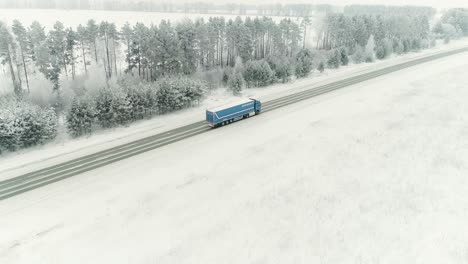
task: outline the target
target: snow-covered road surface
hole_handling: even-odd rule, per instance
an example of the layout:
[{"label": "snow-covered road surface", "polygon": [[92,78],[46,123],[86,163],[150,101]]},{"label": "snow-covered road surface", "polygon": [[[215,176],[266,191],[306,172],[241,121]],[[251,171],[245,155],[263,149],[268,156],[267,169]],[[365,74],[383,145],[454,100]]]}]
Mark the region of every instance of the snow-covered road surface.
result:
[{"label": "snow-covered road surface", "polygon": [[4,201],[0,203],[0,263],[303,263],[466,263],[468,259],[468,145],[468,78],[465,73],[468,63],[465,53],[392,74],[293,105],[134,157]]}]

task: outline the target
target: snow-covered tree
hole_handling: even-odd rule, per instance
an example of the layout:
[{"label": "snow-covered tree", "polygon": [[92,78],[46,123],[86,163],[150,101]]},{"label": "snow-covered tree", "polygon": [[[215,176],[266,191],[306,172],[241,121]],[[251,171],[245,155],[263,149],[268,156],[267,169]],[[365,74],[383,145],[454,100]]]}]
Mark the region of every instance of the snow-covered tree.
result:
[{"label": "snow-covered tree", "polygon": [[303,49],[296,55],[295,66],[295,73],[298,78],[300,78],[308,76],[313,69],[313,60],[314,60],[312,52],[308,49]]},{"label": "snow-covered tree", "polygon": [[365,60],[365,56],[364,49],[358,44],[357,43],[354,49],[354,54],[352,55],[352,59],[354,63],[358,64],[364,62]]},{"label": "snow-covered tree", "polygon": [[227,84],[229,88],[233,93],[233,94],[238,95],[241,91],[245,85],[245,81],[241,73],[233,71],[229,76],[227,82]]},{"label": "snow-covered tree", "polygon": [[28,91],[29,91],[29,82],[28,75],[27,64],[30,60],[29,54],[30,54],[28,43],[28,35],[26,30],[19,20],[14,20],[13,22],[12,29],[19,47],[20,55],[23,68],[24,72],[25,79]]},{"label": "snow-covered tree", "polygon": [[375,59],[375,52],[374,54],[375,48],[375,44],[374,37],[372,34],[369,38],[365,48],[365,61],[368,62],[373,62]]},{"label": "snow-covered tree", "polygon": [[66,43],[65,58],[65,62],[66,64],[71,66],[72,78],[74,81],[76,74],[76,63],[77,57],[75,53],[76,46],[78,45],[78,40],[79,38],[77,34],[72,28],[68,28],[67,30],[66,28]]},{"label": "snow-covered tree", "polygon": [[77,28],[77,40],[79,44],[81,51],[81,58],[83,62],[84,69],[85,75],[89,74],[87,69],[88,63],[86,58],[89,53],[90,47],[90,43],[88,42],[87,31],[85,27],[80,24]]},{"label": "snow-covered tree", "polygon": [[183,56],[183,63],[182,67],[185,74],[192,74],[196,71],[198,58],[198,53],[197,49],[198,41],[196,37],[196,31],[195,24],[190,20],[184,20],[176,26],[177,35],[179,40],[180,46]]},{"label": "snow-covered tree", "polygon": [[163,76],[169,74],[177,74],[181,72],[182,66],[180,62],[182,54],[181,55],[178,38],[176,32],[172,26],[169,21],[162,20],[159,26],[156,36],[154,45],[157,47],[156,59],[159,63],[159,67],[160,72]]},{"label": "snow-covered tree", "polygon": [[127,69],[131,69],[130,62],[132,52],[131,52],[133,37],[133,30],[129,23],[127,21],[122,28],[120,34],[122,36],[123,40],[124,41],[127,48],[126,53],[126,59],[125,59],[127,63]]},{"label": "snow-covered tree", "polygon": [[31,57],[34,62],[35,60],[35,51],[36,47],[42,44],[46,39],[46,34],[44,28],[39,22],[35,21],[34,20],[28,30],[28,49],[31,53]]},{"label": "snow-covered tree", "polygon": [[158,89],[156,93],[157,99],[157,104],[161,112],[164,113],[184,108],[189,107],[195,102],[199,101],[206,91],[207,88],[205,83],[185,77],[167,77],[160,79],[157,83]]},{"label": "snow-covered tree", "polygon": [[17,149],[44,143],[55,138],[57,134],[58,121],[55,112],[51,109],[44,109],[27,102],[14,97],[4,97],[0,99],[0,153],[7,151],[13,151]]},{"label": "snow-covered tree", "polygon": [[325,65],[323,61],[321,61],[318,65],[317,70],[321,73],[323,73],[325,69]]},{"label": "snow-covered tree", "polygon": [[95,121],[95,115],[94,102],[93,98],[89,97],[81,98],[83,97],[75,97],[72,102],[71,107],[68,111],[66,117],[66,123],[68,131],[73,137],[78,137],[86,134],[90,134],[92,126]]},{"label": "snow-covered tree", "polygon": [[245,64],[245,68],[243,76],[246,83],[248,87],[259,87],[266,86],[272,83],[274,75],[274,73],[267,62],[263,60],[258,61],[249,61]]},{"label": "snow-covered tree", "polygon": [[95,107],[95,115],[98,122],[103,128],[108,128],[116,126],[118,123],[117,121],[118,115],[116,107],[123,102],[118,99],[122,99],[121,91],[117,89],[112,89],[107,87],[103,87],[98,90],[95,101],[96,102]]},{"label": "snow-covered tree", "polygon": [[97,43],[99,32],[99,27],[96,22],[95,20],[91,19],[89,20],[88,21],[86,27],[87,38],[87,42],[91,44],[94,50],[94,54],[96,65],[98,62],[98,50]]},{"label": "snow-covered tree", "polygon": [[329,51],[328,54],[327,64],[329,68],[335,69],[339,68],[342,63],[341,60],[341,53],[339,49],[333,49]]},{"label": "snow-covered tree", "polygon": [[59,62],[60,66],[63,67],[65,75],[68,76],[67,59],[67,33],[62,22],[58,21],[54,24],[53,29],[49,33],[47,40],[47,44],[49,48],[49,55]]},{"label": "snow-covered tree", "polygon": [[340,50],[340,57],[341,65],[345,66],[349,64],[349,58],[347,49],[345,47],[341,47]]},{"label": "snow-covered tree", "polygon": [[376,55],[377,59],[381,60],[385,58],[385,56],[386,56],[384,47],[382,45],[378,45],[376,51]]},{"label": "snow-covered tree", "polygon": [[14,55],[16,51],[15,52],[15,48],[12,35],[11,34],[7,27],[4,23],[0,21],[0,58],[2,64],[8,64],[9,68],[10,76],[12,80],[14,90],[16,94],[21,94],[22,90],[18,75],[20,73],[16,73],[13,65],[16,64]]},{"label": "snow-covered tree", "polygon": [[292,75],[294,75],[294,65],[289,57],[283,56],[278,57],[274,56],[269,56],[267,59],[271,69],[273,70],[277,79],[281,79],[283,83],[285,83],[289,81]]}]

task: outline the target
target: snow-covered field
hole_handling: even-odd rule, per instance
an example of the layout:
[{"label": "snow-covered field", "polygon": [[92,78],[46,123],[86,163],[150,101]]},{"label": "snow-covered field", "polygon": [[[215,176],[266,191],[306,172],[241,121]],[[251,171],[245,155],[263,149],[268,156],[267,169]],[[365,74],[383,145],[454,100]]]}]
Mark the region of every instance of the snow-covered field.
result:
[{"label": "snow-covered field", "polygon": [[[10,25],[14,19],[18,19],[25,25],[30,25],[34,21],[38,21],[48,29],[52,29],[53,25],[56,21],[61,21],[65,26],[75,28],[80,24],[85,24],[89,19],[93,19],[97,21],[106,21],[115,23],[118,28],[120,28],[128,21],[132,26],[138,22],[148,25],[154,24],[158,25],[163,19],[173,22],[179,21],[186,18],[192,19],[203,18],[207,19],[210,17],[222,16],[228,19],[235,19],[238,15],[197,14],[145,12],[123,11],[107,11],[85,10],[65,10],[47,9],[43,10],[39,9],[0,9],[0,21],[4,21]],[[275,21],[279,21],[284,17],[271,17]],[[239,16],[243,18],[247,16]],[[295,20],[299,18],[291,18]]]},{"label": "snow-covered field", "polygon": [[468,78],[466,74],[468,53],[464,53],[408,69],[271,112],[95,170],[43,188],[0,202],[0,263],[254,263],[468,263],[468,146]]}]

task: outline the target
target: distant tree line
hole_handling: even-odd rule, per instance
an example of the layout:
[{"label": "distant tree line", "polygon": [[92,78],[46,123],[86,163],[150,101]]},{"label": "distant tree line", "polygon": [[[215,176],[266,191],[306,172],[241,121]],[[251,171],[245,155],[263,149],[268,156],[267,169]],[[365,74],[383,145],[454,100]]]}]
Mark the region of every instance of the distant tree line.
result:
[{"label": "distant tree line", "polygon": [[48,32],[36,21],[26,28],[20,21],[15,20],[10,28],[0,22],[0,55],[2,62],[8,66],[14,89],[18,93],[27,89],[30,71],[38,71],[53,83],[53,91],[60,92],[60,77],[74,79],[78,73],[87,75],[89,64],[104,64],[104,73],[108,79],[121,74],[117,64],[122,44],[125,50],[125,73],[138,76],[141,80],[154,81],[164,76],[181,74],[190,75],[199,70],[205,71],[219,67],[233,67],[238,56],[244,61],[265,59],[270,56],[283,56],[291,58],[302,48],[301,27],[287,18],[276,24],[271,18],[238,19],[226,21],[223,17],[214,17],[207,21],[200,19],[195,21],[185,20],[175,25],[164,20],[158,25],[147,26],[139,22],[133,26],[127,23],[120,30],[112,23],[90,20],[84,25],[80,25],[75,29],[65,26],[60,22],[55,23],[52,30]]},{"label": "distant tree line", "polygon": [[384,16],[378,15],[357,15],[349,16],[342,14],[328,14],[325,18],[322,27],[318,28],[317,49],[331,49],[344,46],[352,49],[356,44],[364,48],[370,36],[374,36],[375,42],[379,44],[387,40],[394,42],[415,41],[419,41],[429,38],[430,28],[429,19],[427,16],[389,15]]},{"label": "distant tree line", "polygon": [[369,15],[371,14],[377,16],[414,16],[416,17],[421,16],[425,16],[431,18],[436,14],[436,10],[432,7],[420,6],[396,6],[374,5],[349,5],[345,6],[343,11],[344,15],[349,16]]},{"label": "distant tree line", "polygon": [[433,30],[437,37],[445,40],[445,42],[449,42],[451,39],[455,39],[464,36],[468,36],[468,9],[452,9],[443,14],[443,15],[440,21],[439,21],[434,25]]}]

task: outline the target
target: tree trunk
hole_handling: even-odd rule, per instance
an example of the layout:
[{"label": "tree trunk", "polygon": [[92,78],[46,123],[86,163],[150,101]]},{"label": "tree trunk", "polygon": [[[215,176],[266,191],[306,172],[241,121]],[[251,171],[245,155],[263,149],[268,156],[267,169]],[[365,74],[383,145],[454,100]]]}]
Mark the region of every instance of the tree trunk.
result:
[{"label": "tree trunk", "polygon": [[13,66],[13,64],[11,56],[10,45],[8,45],[7,50],[7,60],[9,65],[10,71],[11,76],[15,93],[18,95],[19,95],[21,91],[16,80],[15,74]]},{"label": "tree trunk", "polygon": [[85,72],[86,76],[88,74],[87,71],[87,65],[85,51],[83,44],[83,42],[81,43],[82,51],[83,60]]},{"label": "tree trunk", "polygon": [[97,65],[98,61],[97,46],[96,39],[94,39],[94,46],[95,56],[96,63]]},{"label": "tree trunk", "polygon": [[130,41],[131,40],[127,39],[127,56],[126,60],[128,65],[128,69],[130,69]]},{"label": "tree trunk", "polygon": [[28,75],[26,65],[23,51],[23,47],[21,46],[20,45],[20,50],[22,58],[23,65],[25,77],[26,82],[28,90],[28,93],[30,93],[30,89],[29,84]]},{"label": "tree trunk", "polygon": [[305,49],[306,45],[306,38],[307,32],[307,28],[308,27],[304,26],[304,30],[303,45],[303,49]]},{"label": "tree trunk", "polygon": [[71,59],[72,75],[72,79],[75,80],[75,62],[74,53],[72,49],[71,54],[72,61]]},{"label": "tree trunk", "polygon": [[108,70],[107,69],[108,74],[108,77],[111,78],[112,76],[112,70],[110,58],[109,47],[109,41],[107,33],[105,35],[106,56],[107,58],[107,64]]},{"label": "tree trunk", "polygon": [[118,75],[117,68],[117,62],[116,51],[115,42],[113,39],[112,41],[114,61],[115,74],[116,76]]},{"label": "tree trunk", "polygon": [[106,83],[107,87],[109,87],[109,83],[108,80],[109,80],[107,71],[107,67],[104,65],[106,65],[105,58],[102,59],[103,63],[104,67],[103,67],[105,72],[106,78]]},{"label": "tree trunk", "polygon": [[20,63],[18,63],[16,56],[17,55],[13,56],[14,63],[16,64],[16,65],[17,74],[19,87],[22,91],[22,81],[20,73],[21,71],[21,67]]},{"label": "tree trunk", "polygon": [[65,74],[68,80],[68,75],[67,64],[65,60],[65,56],[63,56],[63,62],[65,73]]},{"label": "tree trunk", "polygon": [[141,65],[140,60],[141,62],[141,56],[139,56],[138,64],[138,68],[139,78],[141,78]]}]

